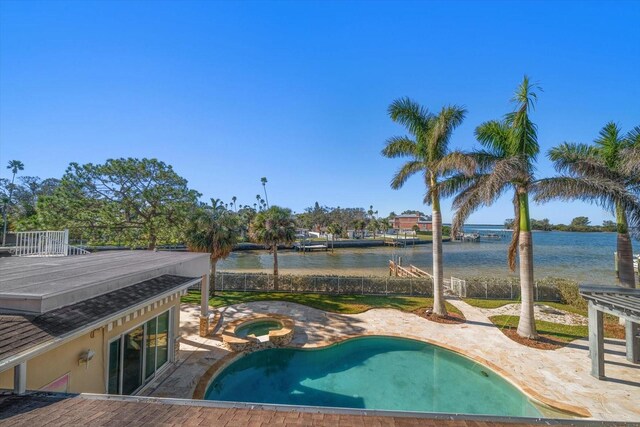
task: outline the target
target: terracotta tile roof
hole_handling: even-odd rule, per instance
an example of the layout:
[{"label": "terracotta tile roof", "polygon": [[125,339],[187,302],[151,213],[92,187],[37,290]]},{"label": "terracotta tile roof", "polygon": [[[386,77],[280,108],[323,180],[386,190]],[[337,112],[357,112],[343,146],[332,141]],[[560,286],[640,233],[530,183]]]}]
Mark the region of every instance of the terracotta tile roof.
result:
[{"label": "terracotta tile roof", "polygon": [[155,296],[183,286],[195,278],[169,275],[164,275],[156,278],[137,283],[127,287],[38,315],[26,315],[4,314],[0,311],[0,361],[29,349],[80,329],[90,324],[106,318],[128,308],[133,307]]},{"label": "terracotta tile roof", "polygon": [[[255,426],[288,425],[347,426],[433,426],[456,427],[524,426],[536,424],[536,420],[506,419],[502,421],[493,420],[487,417],[437,416],[425,414],[418,416],[396,416],[360,413],[312,412],[302,411],[224,407],[207,405],[215,402],[176,404],[149,398],[126,398],[100,399],[77,396],[68,397],[41,395],[17,397],[0,395],[0,427],[5,425],[31,427],[43,425],[52,426],[135,426],[139,425],[168,426]],[[561,421],[545,420],[540,424],[553,425],[573,425],[572,421]]]}]

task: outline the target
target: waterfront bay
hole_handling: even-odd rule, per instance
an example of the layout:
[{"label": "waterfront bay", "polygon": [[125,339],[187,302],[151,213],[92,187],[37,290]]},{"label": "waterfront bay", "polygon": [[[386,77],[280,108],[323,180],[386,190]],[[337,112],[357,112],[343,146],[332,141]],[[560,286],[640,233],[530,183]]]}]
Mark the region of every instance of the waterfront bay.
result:
[{"label": "waterfront bay", "polygon": [[[581,283],[615,284],[614,255],[616,248],[616,233],[544,232],[533,232],[535,274],[536,278],[549,277],[559,277],[575,280]],[[279,251],[279,265],[281,274],[375,275],[381,276],[388,274],[388,261],[393,256],[401,256],[405,265],[412,264],[431,272],[432,254],[431,243],[403,248],[382,247],[337,249],[333,252],[318,252],[304,254],[292,251]],[[509,272],[506,257],[510,234],[500,240],[484,240],[472,243],[448,242],[443,243],[445,276],[453,276],[462,278],[474,276],[517,276],[517,272]],[[219,271],[272,272],[273,258],[266,250],[233,252],[226,260],[219,262]],[[640,242],[634,240],[634,253],[640,252]],[[485,229],[492,227],[477,227],[470,226],[468,230]]]}]

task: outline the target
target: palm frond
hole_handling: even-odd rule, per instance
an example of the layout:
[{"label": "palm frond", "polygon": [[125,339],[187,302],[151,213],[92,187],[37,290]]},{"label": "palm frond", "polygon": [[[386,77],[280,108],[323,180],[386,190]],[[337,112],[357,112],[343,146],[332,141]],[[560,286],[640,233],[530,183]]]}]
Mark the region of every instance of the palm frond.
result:
[{"label": "palm frond", "polygon": [[406,127],[412,135],[418,137],[421,135],[427,135],[432,115],[428,110],[409,98],[406,97],[394,100],[388,109],[388,114],[392,120]]},{"label": "palm frond", "polygon": [[398,170],[392,179],[390,185],[394,189],[398,189],[402,187],[410,177],[419,172],[425,171],[425,164],[420,161],[414,160],[406,163]]},{"label": "palm frond", "polygon": [[492,120],[483,123],[476,128],[475,133],[476,138],[487,150],[487,152],[497,157],[504,157],[509,154],[510,142],[510,130],[506,123],[502,121]]},{"label": "palm frond", "polygon": [[457,105],[444,106],[439,114],[434,119],[434,124],[431,130],[430,141],[430,160],[434,161],[443,157],[448,152],[448,145],[453,132],[463,121],[467,112],[465,108]]},{"label": "palm frond", "polygon": [[560,176],[562,177],[557,177],[542,179],[538,181],[532,186],[531,190],[534,195],[534,201],[539,202],[546,202],[552,200],[570,201],[579,200],[598,205],[604,209],[614,213],[616,205],[620,205],[630,216],[640,215],[640,201],[637,196],[628,191],[622,183],[604,178],[597,179],[593,178]]},{"label": "palm frond", "polygon": [[492,171],[487,174],[487,178],[483,186],[480,190],[480,195],[484,204],[489,205],[499,198],[508,188],[510,184],[518,183],[522,185],[527,185],[530,180],[530,175],[528,169],[528,163],[525,159],[518,157],[508,157],[495,163]]},{"label": "palm frond", "polygon": [[408,137],[406,136],[396,136],[389,138],[386,142],[386,144],[381,153],[384,156],[388,158],[409,157],[416,157],[417,153],[417,143]]},{"label": "palm frond", "polygon": [[439,176],[445,176],[457,172],[461,172],[470,177],[476,171],[477,165],[474,156],[464,152],[456,150],[444,155],[432,165],[431,170]]},{"label": "palm frond", "polygon": [[436,188],[428,187],[423,200],[424,204],[429,204],[432,199],[434,190],[437,190],[438,194],[441,198],[448,198],[460,193],[472,185],[478,179],[477,175],[469,176],[463,173],[459,173],[450,176],[443,180],[438,182]]},{"label": "palm frond", "polygon": [[554,162],[554,166],[557,171],[563,173],[568,173],[574,176],[580,176],[584,177],[593,176],[597,176],[612,179],[618,179],[619,175],[611,170],[604,162],[600,156],[598,151],[595,147],[584,144],[567,143],[565,142],[549,150],[548,157]]}]

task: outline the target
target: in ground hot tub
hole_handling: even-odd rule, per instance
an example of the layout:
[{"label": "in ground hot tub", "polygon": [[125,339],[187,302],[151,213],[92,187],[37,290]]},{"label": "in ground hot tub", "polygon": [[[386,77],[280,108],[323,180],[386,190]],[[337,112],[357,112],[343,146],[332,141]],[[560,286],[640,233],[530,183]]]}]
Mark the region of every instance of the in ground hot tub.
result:
[{"label": "in ground hot tub", "polygon": [[277,347],[288,345],[293,337],[294,329],[294,321],[287,316],[276,314],[256,314],[233,321],[226,325],[222,332],[222,338],[225,345],[230,351],[251,351],[259,349]]}]

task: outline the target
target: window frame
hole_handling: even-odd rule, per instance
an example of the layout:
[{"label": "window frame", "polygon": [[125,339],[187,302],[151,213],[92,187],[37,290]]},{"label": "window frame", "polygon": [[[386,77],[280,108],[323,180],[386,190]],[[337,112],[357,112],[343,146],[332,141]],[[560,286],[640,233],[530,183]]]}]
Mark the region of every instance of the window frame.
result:
[{"label": "window frame", "polygon": [[[159,313],[151,318],[136,324],[120,333],[107,341],[107,354],[105,366],[106,375],[105,388],[106,394],[109,394],[109,364],[111,353],[111,343],[115,341],[119,341],[118,391],[117,395],[122,395],[123,386],[124,358],[124,337],[132,331],[142,326],[143,330],[142,353],[141,357],[142,361],[141,371],[142,379],[141,385],[129,394],[135,395],[157,376],[159,371],[163,370],[169,363],[173,362],[173,336],[174,332],[173,319],[175,308],[171,307]],[[157,337],[156,340],[154,362],[155,368],[153,374],[146,378],[147,334],[147,323],[152,320],[155,320],[156,326],[156,335],[158,327],[158,318],[168,312],[167,337],[167,359],[162,366],[158,366]]]}]

